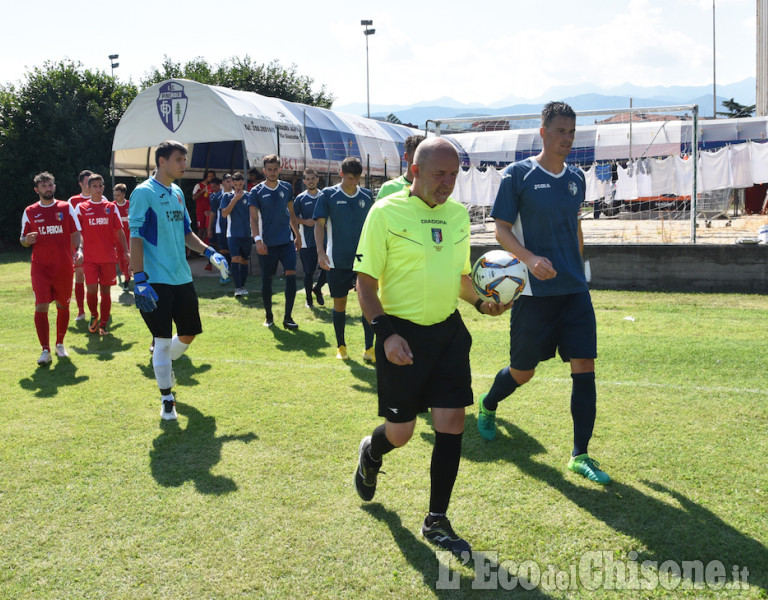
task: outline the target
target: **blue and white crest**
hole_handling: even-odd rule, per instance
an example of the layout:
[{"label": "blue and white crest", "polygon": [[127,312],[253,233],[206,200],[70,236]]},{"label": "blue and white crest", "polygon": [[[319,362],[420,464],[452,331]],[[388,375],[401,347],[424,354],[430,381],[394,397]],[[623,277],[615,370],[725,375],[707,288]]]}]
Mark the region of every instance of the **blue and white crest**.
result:
[{"label": "blue and white crest", "polygon": [[578,190],[577,184],[575,182],[571,181],[568,185],[568,189],[571,195],[574,196],[577,194]]},{"label": "blue and white crest", "polygon": [[188,99],[181,84],[172,81],[160,87],[159,94],[157,100],[158,113],[164,125],[172,132],[176,132],[183,122],[186,112],[188,104]]},{"label": "blue and white crest", "polygon": [[435,243],[438,244],[442,243],[443,239],[442,230],[439,228],[432,228],[431,230],[432,234],[432,238]]}]

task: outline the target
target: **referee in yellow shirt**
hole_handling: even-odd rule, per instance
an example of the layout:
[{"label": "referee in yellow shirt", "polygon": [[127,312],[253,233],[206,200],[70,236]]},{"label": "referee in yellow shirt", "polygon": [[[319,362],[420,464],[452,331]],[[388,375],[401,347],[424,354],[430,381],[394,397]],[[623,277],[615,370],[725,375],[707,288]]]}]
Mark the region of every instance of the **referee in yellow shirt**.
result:
[{"label": "referee in yellow shirt", "polygon": [[470,278],[470,221],[466,208],[449,197],[453,190],[459,169],[459,156],[453,145],[445,139],[431,137],[417,147],[412,169],[414,178],[412,186],[375,203],[368,214],[357,249],[356,265],[358,297],[365,316],[371,323],[376,334],[376,361],[379,413],[386,421],[360,442],[358,467],[355,474],[355,488],[365,502],[373,498],[383,454],[406,444],[413,435],[417,414],[431,409],[435,436],[430,472],[431,484],[429,511],[421,531],[428,541],[457,555],[471,551],[470,545],[454,532],[446,514],[459,465],[466,407],[473,403],[469,357],[471,338],[457,309],[459,297],[474,305],[479,312],[498,316],[509,307],[483,301],[475,294]]}]

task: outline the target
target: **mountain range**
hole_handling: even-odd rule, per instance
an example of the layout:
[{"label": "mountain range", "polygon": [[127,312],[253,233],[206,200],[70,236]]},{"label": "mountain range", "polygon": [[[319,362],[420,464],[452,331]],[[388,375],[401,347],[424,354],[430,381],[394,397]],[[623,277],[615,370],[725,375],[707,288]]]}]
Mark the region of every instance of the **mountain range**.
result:
[{"label": "mountain range", "polygon": [[[509,96],[487,105],[461,103],[449,97],[444,97],[407,106],[371,104],[371,117],[383,118],[393,113],[400,121],[423,127],[427,119],[524,114],[539,113],[543,104],[553,99],[561,100],[571,105],[576,111],[617,109],[630,106],[630,100],[635,108],[657,106],[698,104],[700,117],[711,118],[713,111],[712,85],[692,86],[661,86],[643,87],[627,83],[607,89],[591,84],[585,83],[579,85],[553,87],[537,98],[525,98],[517,96]],[[756,78],[750,77],[742,81],[717,87],[718,112],[723,110],[722,101],[732,99],[744,105],[754,105],[756,96]],[[365,102],[333,106],[334,111],[360,115],[368,114]]]}]

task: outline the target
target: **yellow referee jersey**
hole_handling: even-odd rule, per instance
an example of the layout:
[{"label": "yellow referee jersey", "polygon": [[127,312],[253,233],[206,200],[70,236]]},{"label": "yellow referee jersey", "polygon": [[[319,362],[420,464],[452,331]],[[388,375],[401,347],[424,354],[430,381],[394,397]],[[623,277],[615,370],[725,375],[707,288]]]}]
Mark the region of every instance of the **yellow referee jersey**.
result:
[{"label": "yellow referee jersey", "polygon": [[470,273],[470,219],[464,206],[450,198],[444,204],[431,208],[417,196],[409,196],[410,188],[405,189],[374,203],[366,219],[358,245],[354,270],[378,279],[380,299],[386,314],[409,320],[420,325],[429,325],[442,322],[457,309],[462,275]]}]

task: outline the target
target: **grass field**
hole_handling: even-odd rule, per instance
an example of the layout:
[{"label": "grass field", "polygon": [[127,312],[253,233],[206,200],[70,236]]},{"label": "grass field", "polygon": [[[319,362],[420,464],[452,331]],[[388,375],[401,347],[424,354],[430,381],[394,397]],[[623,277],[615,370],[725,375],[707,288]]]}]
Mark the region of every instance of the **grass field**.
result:
[{"label": "grass field", "polygon": [[[238,302],[211,277],[197,281],[205,332],[176,364],[178,423],[163,423],[148,350],[150,338],[133,304],[114,304],[112,334],[104,339],[88,334],[85,323],[72,321],[66,341],[71,357],[38,369],[28,257],[22,252],[0,256],[0,299],[3,309],[0,363],[0,598],[318,598],[339,599],[506,597],[564,598],[768,597],[768,381],[765,358],[768,298],[757,296],[593,292],[598,324],[598,420],[590,450],[615,481],[603,488],[565,470],[571,447],[570,382],[566,365],[554,360],[541,365],[536,377],[499,407],[500,436],[489,444],[477,435],[474,409],[468,413],[462,463],[449,514],[456,529],[473,544],[477,568],[438,557],[418,532],[428,503],[428,472],[433,436],[427,419],[420,419],[412,443],[387,455],[375,502],[362,504],[351,487],[358,443],[377,424],[374,370],[362,363],[362,330],[356,298],[351,296],[347,334],[351,361],[336,361],[329,307],[306,309],[300,293],[294,313],[299,332],[264,328],[259,294]],[[469,305],[460,308],[473,335],[473,383],[476,396],[486,390],[507,356],[508,321],[479,316]],[[714,589],[716,583],[739,581],[746,566],[748,589]],[[694,585],[697,562],[701,561],[711,581]],[[649,589],[616,591],[623,571],[630,589],[639,583]]]}]

